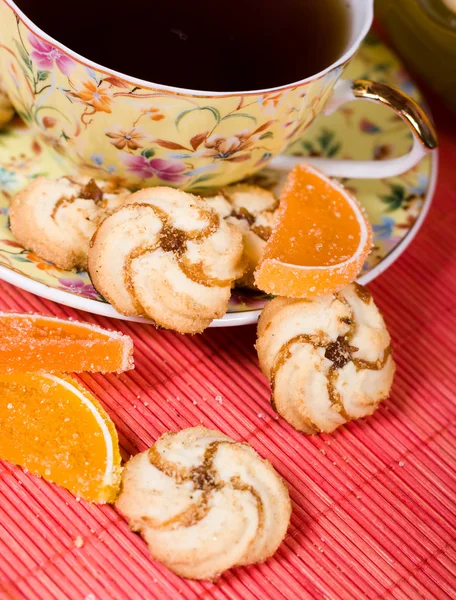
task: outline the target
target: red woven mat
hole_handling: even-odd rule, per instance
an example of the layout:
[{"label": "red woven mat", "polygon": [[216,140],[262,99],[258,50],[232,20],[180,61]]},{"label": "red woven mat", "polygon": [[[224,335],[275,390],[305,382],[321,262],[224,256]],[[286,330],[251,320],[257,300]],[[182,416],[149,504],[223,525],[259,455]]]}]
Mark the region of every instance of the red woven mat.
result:
[{"label": "red woven mat", "polygon": [[0,308],[70,316],[119,329],[133,337],[136,348],[136,370],[121,376],[84,375],[81,379],[100,398],[118,428],[121,444],[126,454],[144,450],[163,432],[203,423],[252,444],[261,455],[268,457],[289,485],[293,506],[292,522],[287,537],[274,558],[261,565],[237,569],[223,575],[216,584],[191,582],[177,577],[149,558],[145,543],[130,531],[115,509],[78,502],[69,493],[5,463],[0,464],[0,598],[73,600],[210,598],[251,600],[324,598],[337,600],[365,598],[434,599],[456,598],[456,487],[455,462],[456,372],[455,359],[456,325],[456,134],[448,129],[452,118],[439,102],[432,107],[440,125],[441,161],[439,183],[433,207],[421,232],[406,253],[370,287],[392,332],[398,370],[392,395],[370,419],[345,426],[332,435],[306,437],[297,433],[270,410],[268,385],[259,370],[254,349],[255,327],[208,330],[203,336],[185,337],[146,326],[110,321],[49,303],[5,284],[0,284]]}]

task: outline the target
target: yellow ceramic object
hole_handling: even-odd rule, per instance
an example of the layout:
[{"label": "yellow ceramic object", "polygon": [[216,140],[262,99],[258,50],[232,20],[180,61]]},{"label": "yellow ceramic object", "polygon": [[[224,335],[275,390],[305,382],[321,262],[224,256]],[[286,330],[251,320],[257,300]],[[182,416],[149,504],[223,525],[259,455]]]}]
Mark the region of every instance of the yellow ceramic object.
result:
[{"label": "yellow ceramic object", "polygon": [[[168,184],[192,190],[223,185],[245,178],[261,168],[301,136],[332,97],[329,106],[333,108],[356,97],[362,97],[389,105],[402,114],[420,110],[411,100],[401,96],[398,100],[390,89],[371,89],[368,82],[355,82],[332,95],[336,83],[367,32],[372,19],[372,0],[352,0],[352,36],[350,46],[337,62],[315,76],[290,85],[268,90],[239,93],[202,92],[157,85],[117,73],[83,58],[60,44],[30,22],[11,0],[0,0],[0,68],[9,96],[22,119],[37,130],[41,139],[77,167],[99,177],[117,177],[125,185],[136,186]],[[425,153],[419,142],[434,146],[418,130],[414,138],[419,141],[412,162],[401,163],[395,172],[387,172],[386,161],[381,176],[393,175],[412,167]],[[343,165],[338,170],[326,171],[330,174],[353,176]],[[420,125],[426,118],[421,114],[408,120]],[[358,176],[375,176],[358,170]]]},{"label": "yellow ceramic object", "polygon": [[125,80],[88,67],[39,37],[1,0],[0,5],[0,32],[3,43],[0,53],[0,65],[9,94],[21,117],[29,124],[40,130],[41,138],[77,166],[88,168],[102,177],[116,175],[134,185],[169,183],[187,187],[209,180],[215,185],[223,185],[242,178],[261,167],[274,155],[280,152],[308,126],[324,106],[341,71],[341,67],[310,83],[270,94],[211,96],[183,95],[166,90],[142,88]]},{"label": "yellow ceramic object", "polygon": [[[21,247],[15,240],[9,228],[8,209],[11,198],[38,176],[57,177],[65,175],[65,166],[62,160],[57,161],[50,151],[38,138],[33,129],[26,127],[17,117],[0,135],[0,278],[38,295],[76,308],[111,317],[119,317],[116,311],[94,290],[87,272],[68,272],[57,268]],[[344,179],[344,184],[357,198],[366,210],[374,232],[374,247],[365,264],[359,281],[365,285],[390,266],[407,247],[416,234],[429,208],[435,186],[437,171],[437,155],[428,155],[413,169],[397,177],[385,179]],[[291,158],[308,161],[310,157],[363,160],[375,160],[379,163],[401,156],[410,147],[410,135],[406,126],[397,118],[392,119],[389,111],[376,103],[360,102],[341,108],[330,116],[317,119],[287,151]],[[370,33],[346,71],[347,76],[368,78],[380,75],[383,82],[404,90],[419,103],[424,102],[421,94],[395,55]],[[263,293],[233,289],[227,315],[213,322],[213,326],[254,323],[268,299]],[[286,172],[266,167],[246,181],[271,189],[278,195],[286,177]]]},{"label": "yellow ceramic object", "polygon": [[14,108],[11,103],[5,90],[2,83],[1,76],[0,77],[0,128],[2,128],[11,120],[14,115]]},{"label": "yellow ceramic object", "polygon": [[456,112],[456,0],[399,0],[376,0],[376,13],[387,30],[394,46],[406,60],[408,65],[423,77],[442,97]]}]

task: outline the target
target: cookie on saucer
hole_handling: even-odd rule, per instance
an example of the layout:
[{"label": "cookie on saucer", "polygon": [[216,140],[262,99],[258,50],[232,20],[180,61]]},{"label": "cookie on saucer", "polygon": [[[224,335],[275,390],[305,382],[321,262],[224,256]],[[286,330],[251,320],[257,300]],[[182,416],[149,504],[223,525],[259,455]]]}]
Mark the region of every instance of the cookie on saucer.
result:
[{"label": "cookie on saucer", "polygon": [[125,201],[130,192],[112,182],[81,177],[65,177],[55,180],[39,177],[13,198],[9,213],[12,232],[18,242],[27,249],[32,251],[41,258],[54,264],[58,267],[67,270],[79,270],[87,268],[87,254],[90,240],[99,224]]},{"label": "cookie on saucer", "polygon": [[276,411],[297,430],[309,434],[332,431],[350,420],[362,418],[372,414],[382,400],[388,397],[392,384],[395,368],[390,342],[390,337],[383,319],[368,290],[354,282],[337,293],[309,300],[276,298],[269,302],[262,312],[258,325],[258,336],[256,345],[261,369],[270,382],[272,390],[271,402]]},{"label": "cookie on saucer", "polygon": [[220,189],[216,195],[204,198],[227,222],[237,226],[242,232],[244,244],[244,258],[246,265],[246,270],[243,276],[236,282],[238,286],[254,287],[253,273],[262,255],[265,245],[271,234],[275,221],[278,201],[272,192],[255,185],[239,184]]},{"label": "cookie on saucer", "polygon": [[131,529],[141,534],[147,543],[152,556],[180,576],[193,579],[214,580],[224,571],[236,566],[262,562],[274,554],[285,536],[290,521],[291,505],[286,485],[268,461],[263,459],[247,444],[236,442],[224,434],[200,426],[183,430],[177,433],[166,433],[148,450],[130,459],[123,472],[122,490],[116,502],[116,507],[128,520]]},{"label": "cookie on saucer", "polygon": [[119,210],[102,222],[92,239],[88,261],[89,273],[96,288],[122,315],[141,316],[151,319],[159,326],[183,333],[197,333],[202,331],[216,318],[222,317],[226,312],[233,282],[242,272],[242,235],[236,227],[226,222],[201,198],[169,187],[156,187],[141,190],[131,195]]}]

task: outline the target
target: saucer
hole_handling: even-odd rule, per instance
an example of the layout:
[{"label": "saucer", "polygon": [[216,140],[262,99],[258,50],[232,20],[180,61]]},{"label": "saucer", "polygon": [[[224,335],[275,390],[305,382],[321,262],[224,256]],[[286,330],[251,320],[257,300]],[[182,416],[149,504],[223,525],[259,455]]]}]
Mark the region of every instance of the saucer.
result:
[{"label": "saucer", "polygon": [[[110,317],[138,321],[146,320],[122,316],[96,292],[86,272],[70,272],[59,269],[22,248],[14,239],[8,226],[8,207],[10,198],[37,176],[57,177],[65,174],[63,166],[26,125],[17,119],[7,128],[0,131],[0,279],[40,296],[77,309]],[[345,179],[343,184],[354,193],[367,212],[374,231],[374,248],[363,268],[359,281],[364,284],[371,281],[385,270],[402,254],[418,231],[430,206],[437,175],[437,154],[433,153],[408,172],[398,177],[380,180]],[[399,118],[389,110],[376,104],[364,102],[355,102],[344,106],[331,116],[318,118],[301,139],[296,141],[286,153],[297,156],[314,156],[347,159],[383,159],[403,155],[409,150],[411,139],[409,131]],[[423,100],[419,91],[394,54],[373,34],[369,35],[345,72],[345,77],[371,79],[398,87],[419,101]],[[258,292],[235,289],[232,294],[227,314],[212,323],[212,327],[242,325],[256,322],[268,296]],[[267,167],[252,178],[254,182],[278,193],[287,174]]]}]

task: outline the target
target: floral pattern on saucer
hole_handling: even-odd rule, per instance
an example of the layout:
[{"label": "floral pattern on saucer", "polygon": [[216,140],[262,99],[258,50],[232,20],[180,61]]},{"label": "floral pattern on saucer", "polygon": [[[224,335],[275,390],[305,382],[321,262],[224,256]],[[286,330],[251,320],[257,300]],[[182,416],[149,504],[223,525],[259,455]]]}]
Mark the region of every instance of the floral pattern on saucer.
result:
[{"label": "floral pattern on saucer", "polygon": [[[8,227],[8,208],[10,197],[39,175],[57,177],[64,174],[64,167],[20,120],[16,119],[8,128],[0,131],[0,265],[25,277],[59,290],[91,300],[106,302],[95,290],[86,272],[65,272],[24,249],[15,241]],[[404,154],[410,149],[411,137],[405,125],[387,109],[371,103],[355,102],[344,106],[329,117],[321,117],[307,130],[305,135],[289,148],[288,153],[293,155],[364,159],[385,159]],[[406,239],[422,211],[429,190],[432,167],[432,157],[426,157],[415,168],[399,177],[381,180],[344,180],[344,186],[353,191],[366,210],[373,227],[375,239],[374,249],[363,268],[363,274],[369,273]],[[394,55],[374,35],[369,35],[344,75],[350,78],[368,78],[398,86],[416,99],[421,100],[419,92]],[[262,309],[267,298],[264,294],[234,289],[228,312],[242,312]],[[254,183],[279,191],[284,176],[278,171],[267,168],[253,176]],[[119,148],[137,143],[133,137],[128,139],[120,131],[111,135],[112,143]],[[168,166],[150,161],[146,164],[130,165],[139,171],[144,168],[161,171]],[[211,152],[222,151],[221,142],[215,140]],[[166,171],[165,176],[178,177],[179,173]]]}]

